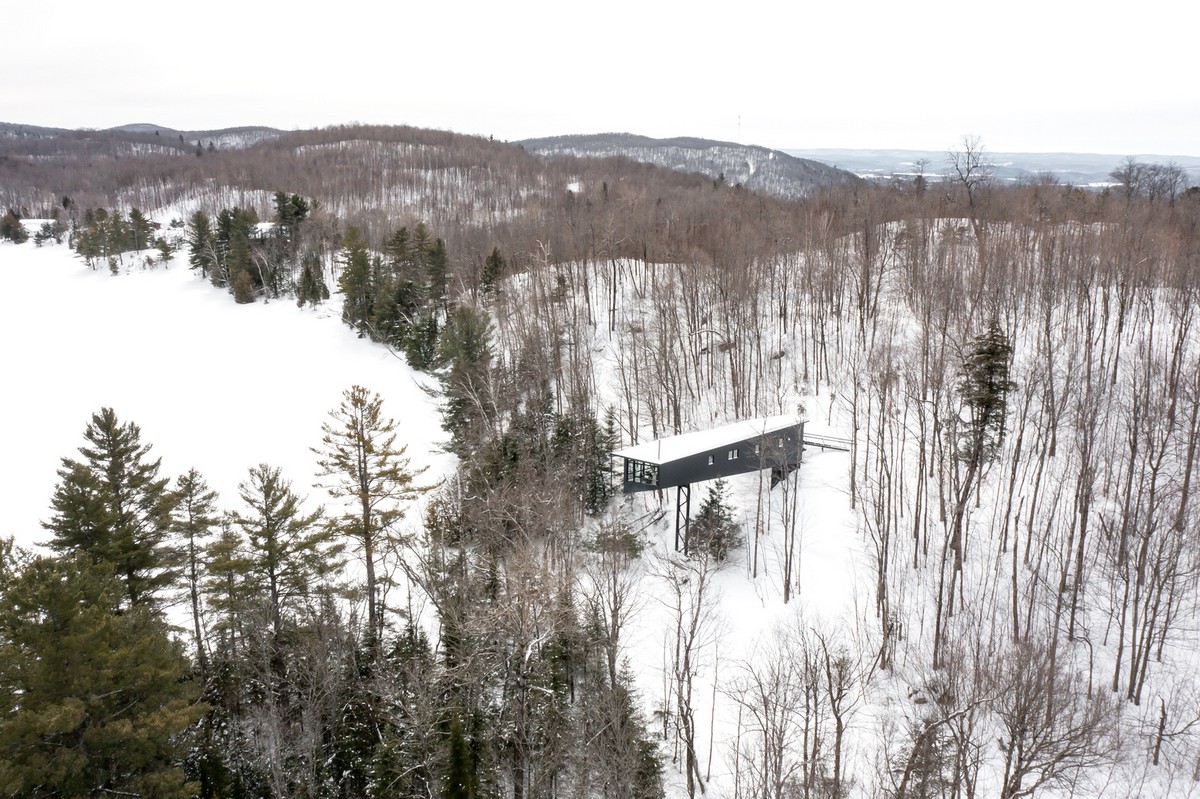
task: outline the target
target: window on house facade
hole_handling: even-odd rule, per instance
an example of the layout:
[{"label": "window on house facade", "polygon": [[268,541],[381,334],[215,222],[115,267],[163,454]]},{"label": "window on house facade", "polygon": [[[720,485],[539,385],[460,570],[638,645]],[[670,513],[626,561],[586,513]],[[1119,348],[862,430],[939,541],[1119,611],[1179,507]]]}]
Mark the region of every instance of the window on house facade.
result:
[{"label": "window on house facade", "polygon": [[636,483],[647,485],[658,485],[658,465],[630,459],[625,460],[625,482]]}]

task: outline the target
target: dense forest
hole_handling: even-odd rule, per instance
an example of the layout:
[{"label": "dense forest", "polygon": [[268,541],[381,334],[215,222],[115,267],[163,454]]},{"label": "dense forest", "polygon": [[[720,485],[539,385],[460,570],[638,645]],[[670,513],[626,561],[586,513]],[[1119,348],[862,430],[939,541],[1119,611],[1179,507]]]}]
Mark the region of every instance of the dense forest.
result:
[{"label": "dense forest", "polygon": [[[335,303],[346,325],[437,378],[454,474],[428,481],[379,394],[351,386],[322,427],[320,497],[310,502],[271,464],[250,467],[237,498],[216,497],[199,473],[166,476],[136,424],[103,407],[85,425],[79,453],[64,457],[46,525],[53,554],[5,550],[0,572],[0,789],[8,795],[324,797],[851,797],[1187,796],[1200,791],[1200,607],[1200,510],[1193,481],[1200,442],[1200,195],[1171,164],[1114,163],[1112,187],[1091,192],[1051,180],[1001,185],[975,139],[948,153],[948,179],[827,185],[791,200],[619,158],[535,157],[512,145],[438,132],[390,128],[335,128],[271,136],[240,147],[93,139],[82,149],[40,138],[0,157],[0,197],[13,240],[23,218],[45,220],[42,242],[63,236],[92,269],[178,258],[237,302]],[[851,442],[844,468],[861,561],[855,606],[840,620],[797,616],[750,652],[722,652],[716,582],[745,553],[746,575],[776,604],[793,599],[807,522],[795,509],[796,482],[762,487],[737,514],[723,485],[712,487],[690,530],[709,545],[652,557],[649,540],[665,520],[657,498],[620,499],[608,455],[615,447],[741,419],[792,412],[840,431]],[[667,619],[660,664],[631,663],[628,638],[640,590],[659,598]],[[719,753],[731,778],[714,780],[710,689],[737,714],[736,733]],[[634,671],[661,668],[660,695],[641,696]]]}]

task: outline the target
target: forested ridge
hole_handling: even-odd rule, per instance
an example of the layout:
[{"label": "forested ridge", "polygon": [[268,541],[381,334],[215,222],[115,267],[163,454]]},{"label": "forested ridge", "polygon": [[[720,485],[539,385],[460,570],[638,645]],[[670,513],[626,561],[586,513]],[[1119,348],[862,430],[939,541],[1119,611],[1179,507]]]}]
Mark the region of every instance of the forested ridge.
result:
[{"label": "forested ridge", "polygon": [[[1200,436],[1200,344],[1195,326],[1200,269],[1200,193],[1167,164],[1114,163],[1112,188],[1090,192],[1049,180],[1005,187],[993,181],[977,140],[948,153],[948,180],[833,186],[793,201],[621,159],[535,158],[513,145],[439,132],[359,127],[288,133],[242,149],[200,148],[77,155],[10,154],[0,162],[7,232],[25,218],[45,220],[90,266],[120,272],[174,260],[242,302],[332,303],[347,326],[436,377],[452,474],[429,480],[386,401],[367,387],[349,386],[314,442],[323,473],[291,476],[269,463],[249,465],[238,497],[216,497],[197,472],[166,476],[136,424],[103,407],[85,421],[79,453],[65,455],[45,523],[53,555],[5,551],[0,581],[0,787],[7,795],[559,797],[713,796],[764,797],[1189,796],[1200,792],[1200,677],[1197,670],[1200,521],[1193,482]],[[817,535],[797,482],[714,484],[696,516],[691,558],[663,547],[673,497],[619,498],[607,453],[623,445],[746,418],[793,413],[852,442],[841,464],[855,602],[826,618],[798,603],[802,555]],[[745,583],[780,620],[748,651],[727,651],[722,589]],[[664,623],[653,646],[638,646],[648,596]]]}]

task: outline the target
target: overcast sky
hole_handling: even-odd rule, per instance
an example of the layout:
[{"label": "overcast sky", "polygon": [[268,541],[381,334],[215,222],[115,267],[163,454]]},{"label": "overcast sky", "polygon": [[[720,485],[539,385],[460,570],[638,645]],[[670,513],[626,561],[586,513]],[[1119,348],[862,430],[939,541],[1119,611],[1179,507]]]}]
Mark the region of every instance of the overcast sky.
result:
[{"label": "overcast sky", "polygon": [[184,130],[248,125],[303,128],[353,122],[412,125],[513,139],[571,133],[625,131],[657,137],[688,135],[789,149],[818,147],[945,149],[974,134],[992,151],[1200,155],[1200,69],[1196,59],[1200,4],[1183,0],[1140,0],[1136,3],[1063,0],[955,1],[745,0],[720,4],[613,0],[588,5],[546,0],[503,2],[349,0],[315,3],[114,0],[62,4],[14,3],[5,8],[0,38],[0,121],[73,128],[101,128],[142,121]]}]

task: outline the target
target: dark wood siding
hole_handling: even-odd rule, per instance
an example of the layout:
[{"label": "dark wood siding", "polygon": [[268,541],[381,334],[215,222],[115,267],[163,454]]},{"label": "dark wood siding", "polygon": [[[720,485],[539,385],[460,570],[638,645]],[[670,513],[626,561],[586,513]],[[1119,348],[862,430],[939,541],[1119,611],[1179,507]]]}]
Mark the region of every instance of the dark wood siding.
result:
[{"label": "dark wood siding", "polygon": [[655,484],[649,484],[645,481],[630,478],[642,474],[642,461],[624,458],[624,493],[630,493],[695,483],[784,466],[795,466],[801,462],[803,449],[803,422],[794,426],[764,435],[727,444],[720,447],[658,464]]}]

